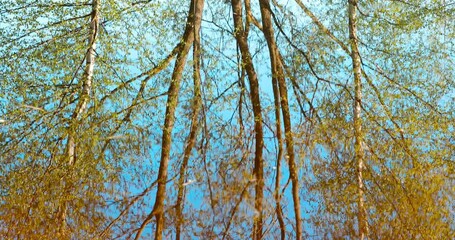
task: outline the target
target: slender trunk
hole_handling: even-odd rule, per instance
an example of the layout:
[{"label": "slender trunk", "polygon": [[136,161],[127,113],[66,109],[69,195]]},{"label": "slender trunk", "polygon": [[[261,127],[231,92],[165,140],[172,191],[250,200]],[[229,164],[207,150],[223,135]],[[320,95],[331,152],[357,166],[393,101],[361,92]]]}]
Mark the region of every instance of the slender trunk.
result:
[{"label": "slender trunk", "polygon": [[368,225],[366,215],[364,195],[363,173],[364,163],[364,154],[362,145],[363,139],[361,109],[362,94],[361,77],[361,61],[358,46],[356,14],[357,0],[349,0],[348,15],[349,13],[349,34],[351,49],[352,67],[353,67],[355,91],[354,104],[354,124],[355,146],[355,157],[357,165],[358,196],[358,215],[359,237],[362,240],[368,237]]},{"label": "slender trunk", "polygon": [[[79,119],[85,113],[92,89],[92,83],[95,61],[95,56],[96,44],[98,33],[101,0],[93,0],[92,3],[92,12],[91,12],[88,43],[88,48],[85,57],[85,67],[81,83],[82,87],[79,98],[79,100],[73,113],[71,118],[66,149],[66,156],[69,165],[74,165],[75,161],[76,147],[75,138],[75,134]],[[59,207],[57,215],[57,220],[59,223],[60,233],[64,233],[66,226],[66,216],[68,203],[65,200]]]},{"label": "slender trunk", "polygon": [[296,227],[296,239],[302,239],[301,209],[300,206],[298,171],[295,161],[294,144],[292,133],[291,119],[288,100],[287,88],[284,76],[283,66],[280,60],[280,54],[274,38],[274,32],[271,17],[271,12],[269,0],[259,0],[261,12],[263,31],[268,45],[271,63],[272,77],[277,80],[279,89],[285,132],[285,138],[287,154],[289,165],[290,175],[292,183],[292,192],[294,204],[294,208]]},{"label": "slender trunk", "polygon": [[282,240],[284,240],[286,235],[286,230],[281,204],[281,162],[283,154],[283,144],[281,124],[281,118],[280,109],[281,111],[280,102],[281,104],[278,82],[276,77],[272,77],[272,86],[274,98],[275,125],[276,129],[276,137],[278,144],[278,151],[276,163],[276,172],[275,187],[274,191],[276,204],[276,209],[275,209],[280,228],[280,236]]},{"label": "slender trunk", "polygon": [[262,239],[263,219],[263,190],[264,186],[263,171],[263,144],[264,146],[263,138],[262,115],[259,92],[259,84],[256,72],[253,65],[252,58],[250,54],[246,35],[243,26],[242,6],[240,0],[233,0],[231,1],[233,12],[233,16],[235,32],[234,33],[235,37],[241,52],[243,65],[247,73],[250,87],[250,96],[253,107],[255,139],[255,153],[253,174],[254,174],[256,182],[255,189],[255,209],[256,213],[254,218],[253,235],[253,239]]},{"label": "slender trunk", "polygon": [[175,118],[175,111],[177,107],[179,94],[181,77],[185,66],[188,53],[194,39],[194,28],[199,29],[201,24],[202,13],[204,2],[203,0],[192,0],[189,11],[183,39],[183,43],[180,51],[177,57],[168,91],[168,97],[167,101],[165,119],[163,131],[160,164],[158,175],[158,184],[155,203],[152,212],[147,217],[141,225],[135,238],[135,239],[139,239],[146,225],[150,222],[152,217],[155,217],[156,221],[155,239],[160,240],[162,239],[165,225],[164,207],[164,203],[166,196],[166,186],[171,147],[172,143],[172,134]]},{"label": "slender trunk", "polygon": [[176,207],[176,239],[181,239],[181,226],[184,221],[184,218],[182,212],[184,200],[184,195],[185,189],[184,182],[189,159],[191,155],[191,152],[196,142],[196,136],[198,128],[198,122],[200,110],[202,102],[201,93],[200,59],[200,29],[196,26],[194,29],[193,56],[193,63],[194,95],[192,109],[192,115],[191,122],[190,133],[188,137],[184,153],[182,164],[179,171],[180,178],[178,184],[178,191]]},{"label": "slender trunk", "polygon": [[250,30],[250,25],[253,20],[252,21],[251,4],[251,0],[244,0],[245,12],[245,24],[244,33],[247,38]]},{"label": "slender trunk", "polygon": [[69,135],[68,137],[67,150],[68,161],[70,165],[74,164],[75,160],[75,149],[76,147],[74,139],[74,133],[77,122],[80,117],[85,111],[87,106],[91,91],[95,60],[96,41],[97,39],[99,24],[99,16],[100,0],[93,0],[92,5],[92,10],[90,22],[89,39],[89,46],[85,58],[85,67],[82,80],[82,88],[78,103],[72,115],[72,122]]},{"label": "slender trunk", "polygon": [[280,103],[279,87],[276,78],[272,78],[272,83],[274,98],[275,121],[276,131],[276,136],[278,144],[278,151],[276,163],[276,172],[275,187],[274,191],[276,204],[276,209],[275,209],[280,228],[280,232],[281,240],[285,239],[286,230],[281,204],[281,184],[280,186],[281,178],[281,162],[283,154],[283,143],[281,126]]}]

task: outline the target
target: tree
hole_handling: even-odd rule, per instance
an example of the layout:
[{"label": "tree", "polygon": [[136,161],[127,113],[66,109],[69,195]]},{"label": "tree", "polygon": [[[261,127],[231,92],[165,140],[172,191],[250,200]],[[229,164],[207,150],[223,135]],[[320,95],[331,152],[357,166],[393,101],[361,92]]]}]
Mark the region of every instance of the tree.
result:
[{"label": "tree", "polygon": [[285,138],[287,153],[286,158],[288,159],[289,165],[290,177],[292,181],[292,193],[294,204],[294,208],[296,232],[296,239],[302,239],[302,232],[301,215],[298,173],[295,161],[293,134],[291,123],[291,115],[289,107],[288,98],[287,85],[284,78],[284,72],[282,62],[281,64],[282,58],[274,39],[274,31],[272,25],[271,14],[271,10],[269,1],[260,1],[261,15],[263,26],[263,31],[268,45],[271,65],[272,73],[272,78],[276,79],[272,81],[278,82],[279,96],[281,106],[279,107],[275,105],[276,108],[281,108],[284,121],[285,134]]},{"label": "tree", "polygon": [[158,182],[158,189],[156,194],[156,198],[153,209],[141,226],[136,235],[135,239],[139,239],[143,230],[153,216],[156,218],[156,222],[155,239],[162,239],[162,236],[164,228],[164,203],[166,196],[166,189],[168,166],[171,144],[171,132],[172,132],[175,119],[175,111],[177,107],[181,78],[186,61],[187,54],[194,41],[195,35],[199,30],[202,18],[202,13],[204,2],[201,0],[195,0],[191,2],[188,14],[188,19],[183,37],[183,41],[179,48],[177,58],[172,75],[171,82],[167,93],[168,97],[163,132],[160,165],[157,182]]},{"label": "tree", "polygon": [[449,239],[454,237],[453,214],[454,103],[453,38],[454,4],[443,1],[338,1],[322,2],[250,0],[213,1],[192,0],[188,5],[177,1],[100,0],[86,1],[0,1],[0,158],[0,234],[1,238],[82,239],[148,238],[259,239],[278,238]]},{"label": "tree", "polygon": [[255,187],[255,211],[257,211],[257,216],[254,216],[253,239],[261,239],[263,230],[263,202],[264,180],[264,175],[263,171],[264,165],[262,156],[264,144],[263,140],[262,111],[259,89],[259,83],[250,52],[247,39],[248,33],[243,29],[242,5],[240,0],[232,0],[232,9],[234,24],[234,35],[241,53],[242,61],[242,65],[245,69],[248,76],[250,91],[250,96],[253,110],[254,118],[255,146],[254,168],[253,173],[256,182]]},{"label": "tree", "polygon": [[358,191],[358,216],[359,238],[363,240],[368,236],[368,225],[365,206],[363,177],[364,167],[364,156],[363,143],[362,120],[361,115],[362,101],[361,64],[361,60],[358,48],[356,9],[357,7],[357,1],[351,0],[349,3],[349,34],[351,49],[352,66],[354,74],[354,83],[355,87],[353,115],[355,142],[355,156],[357,167]]}]

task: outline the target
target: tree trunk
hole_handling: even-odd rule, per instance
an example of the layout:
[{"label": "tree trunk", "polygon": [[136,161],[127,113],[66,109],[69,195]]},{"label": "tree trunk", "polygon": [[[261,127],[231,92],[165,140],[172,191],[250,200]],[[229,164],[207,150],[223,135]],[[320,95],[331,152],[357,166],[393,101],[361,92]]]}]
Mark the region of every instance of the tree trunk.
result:
[{"label": "tree trunk", "polygon": [[263,156],[262,158],[264,144],[263,139],[262,114],[259,91],[259,84],[256,72],[253,65],[252,58],[250,53],[246,35],[243,26],[242,6],[240,0],[233,0],[231,1],[233,13],[234,26],[235,30],[234,34],[242,56],[242,62],[248,76],[250,91],[250,96],[253,107],[255,139],[255,153],[253,174],[255,177],[256,182],[255,189],[255,209],[256,213],[254,218],[253,235],[253,239],[262,239],[263,219],[263,190],[264,186],[263,171]]},{"label": "tree trunk", "polygon": [[291,119],[288,100],[287,88],[284,76],[283,66],[280,61],[280,54],[275,41],[274,32],[272,24],[270,4],[268,0],[260,0],[261,15],[262,19],[263,31],[268,45],[271,64],[272,78],[277,79],[279,88],[281,104],[281,108],[283,116],[285,131],[285,136],[287,155],[289,165],[290,175],[292,183],[292,192],[294,204],[294,208],[296,227],[296,239],[302,239],[302,234],[301,213],[299,191],[298,169],[295,162],[294,145],[292,133]]},{"label": "tree trunk", "polygon": [[171,147],[172,143],[172,134],[175,118],[175,112],[178,102],[181,77],[183,72],[189,50],[193,42],[195,29],[199,29],[201,24],[204,1],[202,0],[192,0],[189,10],[185,31],[183,37],[183,43],[177,57],[173,72],[171,82],[168,91],[168,97],[167,101],[165,119],[163,131],[160,164],[158,175],[158,185],[155,203],[153,209],[141,225],[135,238],[135,239],[139,239],[145,227],[150,221],[152,217],[156,218],[155,240],[161,240],[165,226],[164,203],[166,196],[166,186]]},{"label": "tree trunk", "polygon": [[276,78],[272,76],[272,86],[274,97],[274,108],[275,116],[276,136],[278,144],[278,151],[276,163],[276,169],[275,190],[274,190],[276,205],[276,209],[275,209],[280,228],[280,232],[281,240],[285,240],[286,232],[286,228],[283,215],[281,204],[281,162],[283,154],[283,144],[281,124],[281,118],[280,109],[281,111],[280,102],[281,104],[278,82]]},{"label": "tree trunk", "polygon": [[98,33],[99,23],[99,16],[100,0],[93,0],[92,5],[92,10],[90,22],[89,39],[89,47],[86,53],[85,60],[86,62],[82,81],[82,88],[78,103],[72,115],[72,127],[69,134],[68,141],[67,153],[68,159],[70,165],[74,164],[75,160],[75,150],[76,146],[74,140],[74,133],[77,122],[80,116],[85,112],[88,102],[92,88],[92,82],[94,69],[95,59],[96,42]]},{"label": "tree trunk", "polygon": [[357,0],[349,0],[349,5],[348,9],[349,17],[349,34],[351,49],[351,54],[354,77],[355,92],[354,103],[354,124],[355,146],[355,157],[357,165],[358,196],[358,215],[359,237],[362,240],[368,237],[368,224],[366,216],[364,194],[363,173],[364,163],[363,138],[361,112],[362,91],[361,80],[361,61],[358,46],[356,14]]},{"label": "tree trunk", "polygon": [[[85,67],[81,83],[82,87],[77,105],[72,115],[70,124],[66,149],[66,156],[69,165],[74,165],[76,152],[75,134],[79,119],[85,113],[92,89],[92,81],[94,72],[96,43],[98,34],[101,0],[93,0],[92,3],[92,12],[91,12],[88,43],[88,48],[85,57]],[[65,200],[59,207],[57,215],[57,220],[60,224],[60,233],[64,232],[66,228],[66,223],[67,203]]]},{"label": "tree trunk", "polygon": [[200,60],[200,29],[196,26],[194,29],[193,56],[193,68],[194,90],[194,96],[192,106],[192,113],[191,122],[190,133],[188,137],[184,153],[182,164],[179,171],[178,193],[177,197],[176,210],[176,239],[181,239],[181,226],[184,221],[184,218],[182,213],[184,201],[184,196],[185,188],[184,184],[186,177],[186,171],[191,152],[196,142],[196,136],[198,129],[198,125],[199,115],[202,103],[201,92]]}]

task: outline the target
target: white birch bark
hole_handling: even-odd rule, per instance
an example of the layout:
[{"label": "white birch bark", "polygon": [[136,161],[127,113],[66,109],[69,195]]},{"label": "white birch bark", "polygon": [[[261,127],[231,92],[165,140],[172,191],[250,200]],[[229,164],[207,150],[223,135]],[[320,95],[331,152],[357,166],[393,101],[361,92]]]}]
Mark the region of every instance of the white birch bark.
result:
[{"label": "white birch bark", "polygon": [[[92,10],[88,35],[88,46],[85,58],[85,65],[82,80],[82,87],[77,105],[71,117],[71,124],[70,122],[66,151],[66,155],[69,166],[75,164],[76,157],[76,153],[75,130],[77,127],[79,120],[86,110],[92,89],[92,82],[94,69],[95,59],[96,42],[98,33],[100,13],[100,8],[101,0],[92,0]],[[60,204],[57,215],[57,222],[59,220],[60,234],[65,235],[68,203],[65,201]],[[65,194],[66,190],[61,194]]]},{"label": "white birch bark", "polygon": [[82,89],[80,94],[79,101],[74,112],[73,111],[72,120],[69,136],[68,135],[67,151],[68,161],[70,165],[74,164],[75,160],[75,152],[76,146],[74,136],[74,129],[77,122],[82,115],[85,111],[89,100],[92,88],[92,82],[95,62],[95,58],[96,42],[98,33],[100,13],[99,14],[100,2],[102,0],[93,0],[92,5],[92,12],[90,22],[88,47],[85,58],[85,66],[82,81]]},{"label": "white birch bark", "polygon": [[352,67],[353,67],[355,91],[354,108],[353,112],[354,118],[355,151],[355,158],[357,165],[358,202],[358,216],[359,238],[363,240],[368,237],[368,224],[366,215],[363,177],[364,163],[363,135],[362,128],[362,117],[361,119],[362,102],[361,67],[361,61],[358,48],[357,25],[357,18],[356,14],[357,0],[349,0],[348,12],[349,16],[349,34],[351,49]]}]

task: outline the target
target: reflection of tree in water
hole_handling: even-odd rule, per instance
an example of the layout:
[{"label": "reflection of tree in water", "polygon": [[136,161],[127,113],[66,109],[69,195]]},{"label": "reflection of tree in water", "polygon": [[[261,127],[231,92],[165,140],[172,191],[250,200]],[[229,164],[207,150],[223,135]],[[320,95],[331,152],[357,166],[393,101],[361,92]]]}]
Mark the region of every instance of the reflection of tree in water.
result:
[{"label": "reflection of tree in water", "polygon": [[302,2],[234,0],[230,1],[192,0],[189,5],[176,1],[125,1],[95,0],[87,2],[2,1],[0,9],[0,72],[0,162],[0,233],[3,238],[81,238],[139,238],[154,235],[156,239],[216,238],[231,239],[342,238],[445,239],[453,236],[453,206],[454,104],[449,100],[454,91],[453,48],[449,41],[453,35],[454,4],[414,0],[381,2],[368,1]]}]

